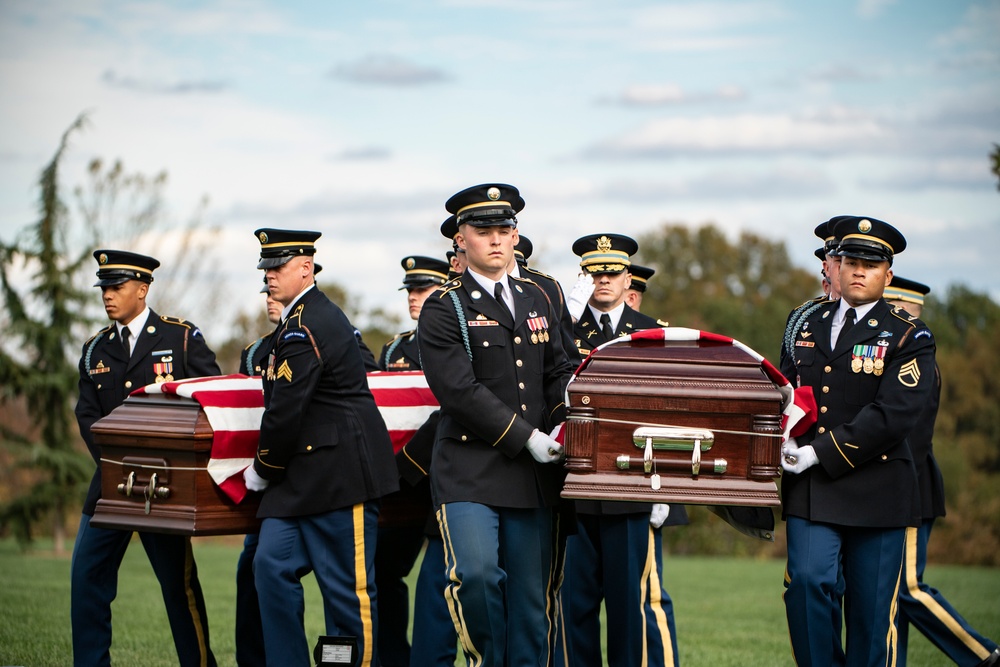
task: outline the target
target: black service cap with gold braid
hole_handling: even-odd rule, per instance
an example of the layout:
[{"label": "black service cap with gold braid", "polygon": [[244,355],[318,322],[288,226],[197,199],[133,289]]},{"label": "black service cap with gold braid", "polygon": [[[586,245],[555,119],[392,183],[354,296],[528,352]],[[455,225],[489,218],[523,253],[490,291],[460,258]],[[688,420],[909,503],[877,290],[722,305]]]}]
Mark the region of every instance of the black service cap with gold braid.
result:
[{"label": "black service cap with gold braid", "polygon": [[446,210],[456,216],[456,225],[469,224],[476,227],[495,226],[503,226],[516,227],[517,221],[515,216],[524,208],[525,202],[515,187],[507,184],[482,184],[467,188],[453,195],[446,203]]},{"label": "black service cap with gold braid", "polygon": [[931,291],[927,285],[894,275],[891,280],[890,285],[886,287],[883,294],[883,298],[887,301],[902,301],[917,304],[922,306],[926,295]]},{"label": "black service cap with gold braid", "polygon": [[126,251],[107,249],[95,250],[93,255],[100,266],[96,274],[99,280],[93,286],[103,287],[117,285],[130,280],[137,280],[150,284],[153,280],[152,272],[161,265],[155,258]]},{"label": "black service cap with gold braid", "polygon": [[320,232],[310,231],[263,228],[255,231],[254,233],[261,245],[260,256],[260,261],[257,266],[258,269],[269,269],[278,267],[299,256],[311,256],[315,254],[315,241],[321,236]]},{"label": "black service cap with gold braid", "polygon": [[[824,255],[828,254],[833,255],[839,244],[839,238],[836,234],[836,226],[839,221],[855,216],[842,215],[833,217],[817,226],[814,231],[815,235],[824,241],[824,245],[822,249]],[[819,257],[818,251],[816,254],[820,259],[825,259],[825,257]]]},{"label": "black service cap with gold braid", "polygon": [[412,289],[440,285],[447,281],[451,263],[438,259],[424,256],[407,256],[400,262],[405,271],[403,285],[398,289]]},{"label": "black service cap with gold braid", "polygon": [[871,261],[888,261],[891,266],[894,255],[903,251],[907,244],[902,234],[890,224],[874,218],[849,216],[836,223],[835,234],[840,240],[836,252],[837,256],[854,258]]},{"label": "black service cap with gold braid", "polygon": [[654,275],[655,269],[639,265],[632,263],[629,270],[632,277],[630,288],[638,292],[645,292],[648,280]]},{"label": "black service cap with gold braid", "polygon": [[441,234],[450,240],[454,241],[454,237],[458,234],[458,225],[456,215],[451,215],[441,223],[440,230]]},{"label": "black service cap with gold braid", "polygon": [[592,274],[607,273],[621,273],[630,267],[631,263],[630,258],[638,249],[637,242],[631,238],[623,235],[613,234],[594,234],[577,239],[573,244],[572,249],[575,254],[581,257],[580,267]]}]

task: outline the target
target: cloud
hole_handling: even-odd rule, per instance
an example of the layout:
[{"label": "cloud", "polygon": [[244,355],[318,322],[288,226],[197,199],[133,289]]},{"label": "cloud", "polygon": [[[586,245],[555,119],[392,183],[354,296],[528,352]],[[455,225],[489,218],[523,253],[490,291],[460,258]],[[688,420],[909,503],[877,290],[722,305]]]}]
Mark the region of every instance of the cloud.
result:
[{"label": "cloud", "polygon": [[364,146],[362,147],[348,148],[336,154],[329,156],[332,161],[375,161],[388,160],[391,156],[391,152],[388,148],[377,146]]},{"label": "cloud", "polygon": [[745,90],[737,86],[722,86],[714,91],[689,93],[683,90],[680,86],[673,84],[630,85],[616,97],[607,97],[599,99],[598,103],[619,105],[625,107],[659,107],[686,104],[720,102],[735,102],[744,100],[747,96]]},{"label": "cloud", "polygon": [[875,19],[882,15],[887,8],[896,3],[896,0],[860,0],[858,4],[857,13],[862,19]]},{"label": "cloud", "polygon": [[112,88],[144,93],[162,94],[169,95],[207,93],[213,94],[223,92],[229,88],[228,84],[222,81],[184,81],[173,83],[166,83],[129,77],[119,77],[113,70],[109,69],[104,71],[100,78],[103,83]]},{"label": "cloud", "polygon": [[392,87],[417,86],[446,82],[449,78],[443,71],[436,69],[417,65],[397,56],[384,54],[372,54],[356,62],[342,64],[335,67],[328,73],[331,77],[355,83],[388,86]]},{"label": "cloud", "polygon": [[863,187],[873,190],[891,190],[905,192],[914,192],[938,189],[962,189],[984,191],[991,190],[994,186],[985,152],[982,160],[957,160],[943,161],[937,160],[916,164],[908,162],[892,173],[883,177],[866,179],[859,181]]},{"label": "cloud", "polygon": [[837,187],[828,174],[820,170],[797,167],[781,167],[767,170],[740,170],[732,169],[712,170],[695,177],[665,181],[622,181],[611,183],[595,195],[609,200],[651,203],[705,199],[750,200],[762,200],[776,198],[806,198],[829,195],[836,192]]}]

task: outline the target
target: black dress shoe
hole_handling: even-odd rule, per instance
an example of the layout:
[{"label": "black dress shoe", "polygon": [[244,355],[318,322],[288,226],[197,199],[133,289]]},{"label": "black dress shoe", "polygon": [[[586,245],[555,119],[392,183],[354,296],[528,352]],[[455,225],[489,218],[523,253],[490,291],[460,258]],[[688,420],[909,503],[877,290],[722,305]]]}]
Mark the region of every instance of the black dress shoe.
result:
[{"label": "black dress shoe", "polygon": [[1000,666],[1000,647],[992,653],[984,660],[980,663],[978,667],[995,667]]}]

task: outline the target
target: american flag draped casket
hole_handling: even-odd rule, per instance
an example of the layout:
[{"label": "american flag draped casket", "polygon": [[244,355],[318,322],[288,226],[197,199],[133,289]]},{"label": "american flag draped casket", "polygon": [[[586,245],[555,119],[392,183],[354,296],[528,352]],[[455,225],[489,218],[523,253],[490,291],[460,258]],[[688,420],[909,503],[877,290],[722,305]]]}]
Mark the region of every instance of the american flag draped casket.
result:
[{"label": "american flag draped casket", "polygon": [[815,419],[815,404],[810,390],[795,392],[776,368],[755,351],[728,337],[691,329],[672,327],[637,332],[601,345],[582,363],[566,388],[567,421],[564,430],[567,475],[562,496],[573,499],[623,500],[659,503],[765,507],[781,504],[775,479],[780,475],[780,446],[785,437],[802,433]]},{"label": "american flag draped casket", "polygon": [[[241,473],[254,459],[264,402],[260,378],[238,375],[198,378],[152,385],[136,390],[124,403],[91,427],[95,441],[101,448],[102,493],[91,524],[105,528],[122,528],[192,535],[238,534],[257,531],[259,524],[256,514],[260,496],[247,492]],[[382,414],[397,452],[438,406],[421,372],[375,372],[368,375],[369,385]]]}]

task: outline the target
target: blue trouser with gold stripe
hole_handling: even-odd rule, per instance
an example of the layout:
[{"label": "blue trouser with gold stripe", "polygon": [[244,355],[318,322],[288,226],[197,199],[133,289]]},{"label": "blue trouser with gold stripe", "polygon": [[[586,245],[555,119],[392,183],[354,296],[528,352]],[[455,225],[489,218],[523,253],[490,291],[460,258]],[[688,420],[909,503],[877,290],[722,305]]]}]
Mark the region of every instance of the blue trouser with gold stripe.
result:
[{"label": "blue trouser with gold stripe", "polygon": [[[83,514],[76,538],[71,565],[71,617],[74,663],[79,666],[110,665],[110,648],[112,641],[111,604],[117,594],[119,568],[134,531],[98,528],[90,525],[91,516]],[[209,633],[204,600],[197,574],[189,536],[139,532],[140,540],[159,582],[180,665],[184,667],[213,667],[216,663],[209,645]]]},{"label": "blue trouser with gold stripe", "polygon": [[578,532],[568,537],[563,583],[560,593],[560,625],[565,633],[564,646],[559,646],[557,664],[575,667],[602,666],[600,611],[602,598],[606,607],[607,664],[611,667],[630,667],[636,665],[673,666],[679,664],[672,601],[662,585],[662,536],[660,530],[651,528],[647,513],[609,515],[578,515]]},{"label": "blue trouser with gold stripe", "polygon": [[356,636],[360,666],[376,665],[376,596],[374,578],[374,562],[378,516],[378,501],[373,501],[321,514],[288,518],[265,518],[262,523],[257,550],[253,563],[262,621],[267,665],[311,666],[314,640],[307,639],[304,632],[304,600],[301,578],[310,572],[314,572],[323,599],[327,636]]},{"label": "blue trouser with gold stripe", "polygon": [[[810,521],[799,517],[787,517],[788,558],[786,567],[784,600],[794,659],[799,667],[838,665],[882,667],[895,661],[897,645],[897,602],[901,578],[904,528],[864,528],[840,526]],[[842,649],[839,628],[840,609],[838,572],[843,570],[843,610],[847,641],[847,653]]]},{"label": "blue trouser with gold stripe", "polygon": [[445,560],[443,540],[438,536],[428,538],[416,585],[413,616],[412,645],[409,667],[453,667],[456,658],[457,636],[445,595],[448,581],[444,567]]},{"label": "blue trouser with gold stripe", "polygon": [[927,546],[935,519],[926,519],[919,528],[913,527],[906,529],[905,557],[904,561],[905,585],[901,587],[899,599],[900,614],[899,627],[899,667],[905,666],[908,631],[911,624],[960,667],[973,667],[979,664],[997,649],[997,644],[979,634],[948,602],[940,592],[922,581],[926,562]]},{"label": "blue trouser with gold stripe", "polygon": [[438,515],[445,551],[445,564],[449,582],[445,593],[451,609],[452,618],[469,667],[492,667],[537,665],[543,667],[549,664],[551,644],[554,632],[554,611],[549,593],[554,582],[553,559],[555,547],[553,512],[547,508],[495,508],[473,502],[457,502],[440,505]]}]

